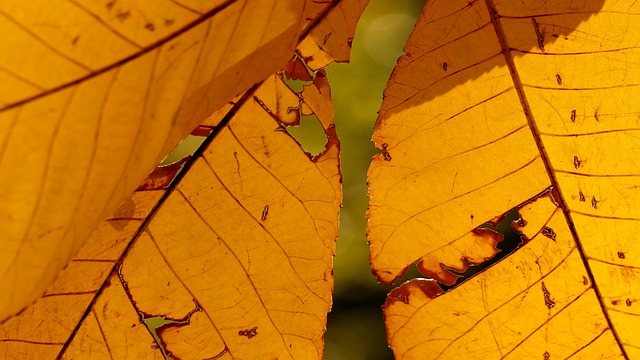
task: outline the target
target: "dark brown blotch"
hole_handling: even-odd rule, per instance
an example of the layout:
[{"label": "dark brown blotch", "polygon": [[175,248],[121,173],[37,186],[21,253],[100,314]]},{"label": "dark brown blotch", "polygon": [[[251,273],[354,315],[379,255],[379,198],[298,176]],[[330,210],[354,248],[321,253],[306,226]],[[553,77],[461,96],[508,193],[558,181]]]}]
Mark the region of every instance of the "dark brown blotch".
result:
[{"label": "dark brown blotch", "polygon": [[253,337],[257,336],[258,332],[257,331],[258,327],[256,326],[254,326],[254,327],[250,329],[240,330],[238,333],[239,336],[245,336],[249,339],[253,338]]},{"label": "dark brown blotch", "polygon": [[554,241],[556,241],[556,235],[552,228],[544,226],[541,232],[545,237],[546,237]]},{"label": "dark brown blotch", "polygon": [[384,143],[382,144],[383,152],[384,153],[382,153],[385,160],[386,161],[391,161],[392,159],[392,158],[387,150],[388,144]]},{"label": "dark brown blotch", "polygon": [[128,11],[120,11],[115,14],[115,18],[121,22],[124,22],[130,15],[130,11],[126,10]]},{"label": "dark brown blotch", "polygon": [[542,282],[542,290],[544,298],[545,304],[549,309],[553,308],[556,304],[551,298],[551,294],[550,293],[546,287],[544,282]]}]

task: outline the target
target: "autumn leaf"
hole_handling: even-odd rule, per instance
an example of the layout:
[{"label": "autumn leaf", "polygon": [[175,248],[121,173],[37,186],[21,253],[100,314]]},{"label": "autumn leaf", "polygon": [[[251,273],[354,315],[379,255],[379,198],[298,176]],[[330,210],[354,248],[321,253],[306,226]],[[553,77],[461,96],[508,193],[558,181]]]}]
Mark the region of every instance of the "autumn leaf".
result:
[{"label": "autumn leaf", "polygon": [[[633,2],[601,1],[571,2],[509,1],[429,1],[390,79],[373,139],[382,152],[374,158],[369,170],[370,198],[368,234],[371,244],[371,264],[378,279],[388,284],[398,279],[414,261],[421,272],[432,279],[413,279],[391,292],[384,307],[389,342],[397,359],[592,358],[640,358],[640,341],[636,331],[640,312],[640,249],[636,244],[639,222],[638,102],[640,75],[635,67],[640,30],[635,24],[640,8]],[[498,247],[504,236],[492,229],[514,207],[520,218],[512,227],[522,240],[516,251],[471,279],[464,273],[501,253]]]},{"label": "autumn leaf", "polygon": [[90,232],[129,195],[169,151],[210,113],[280,68],[290,59],[301,35],[315,32],[314,28],[336,4],[315,2],[257,0],[253,1],[167,1],[147,4],[119,1],[90,2],[58,1],[38,6],[17,1],[3,1],[0,5],[0,27],[5,35],[0,49],[0,217],[5,225],[0,258],[0,285],[5,289],[0,296],[0,321],[4,321],[40,296],[82,245]]},{"label": "autumn leaf", "polygon": [[[195,155],[156,169],[138,188],[133,197],[121,205],[93,234],[57,280],[35,304],[0,325],[0,355],[24,358],[76,358],[90,355],[97,358],[227,358],[231,357],[322,358],[323,336],[333,288],[332,264],[338,228],[338,210],[342,200],[338,156],[339,147],[334,127],[329,85],[323,67],[335,60],[348,60],[348,46],[366,1],[344,1],[340,3],[305,8],[305,13],[320,11],[317,20],[306,32],[292,63],[302,64],[310,79],[300,93],[293,92],[283,80],[295,74],[289,70],[277,73],[250,89],[204,121],[195,133],[208,135],[204,145]],[[298,125],[302,115],[314,115],[322,125],[328,140],[324,151],[315,157],[307,154],[287,132],[288,127]],[[313,67],[303,59],[325,59]]]}]

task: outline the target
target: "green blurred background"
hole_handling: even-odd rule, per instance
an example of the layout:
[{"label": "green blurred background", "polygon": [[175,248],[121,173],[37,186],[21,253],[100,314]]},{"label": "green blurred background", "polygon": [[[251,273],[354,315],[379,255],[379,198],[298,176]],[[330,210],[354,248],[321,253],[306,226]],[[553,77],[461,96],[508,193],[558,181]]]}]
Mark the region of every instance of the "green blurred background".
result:
[{"label": "green blurred background", "polygon": [[[325,336],[325,360],[374,360],[393,359],[393,355],[387,344],[381,307],[393,286],[380,285],[372,274],[368,261],[369,249],[365,233],[366,227],[366,209],[368,203],[366,173],[372,157],[377,151],[371,141],[373,128],[382,99],[383,90],[407,39],[424,5],[424,0],[371,0],[360,19],[352,45],[351,62],[347,64],[332,64],[327,69],[334,104],[336,128],[341,142],[341,162],[344,195],[340,229],[334,266],[335,287],[333,308],[328,317],[328,327]],[[315,116],[302,116],[300,127],[290,127],[286,130],[298,140],[306,151],[315,155],[324,149],[326,137]],[[203,141],[204,137],[188,136],[161,164],[171,163],[195,151]],[[290,86],[296,90],[301,90],[301,83],[291,82]],[[407,272],[405,279],[412,277],[418,273],[414,269]]]},{"label": "green blurred background", "polygon": [[327,69],[334,103],[336,128],[341,141],[341,163],[343,178],[344,197],[340,231],[334,263],[335,288],[333,309],[329,315],[327,331],[325,335],[325,360],[393,359],[393,355],[387,344],[381,306],[392,287],[379,284],[372,274],[368,261],[368,246],[365,233],[366,223],[365,215],[368,201],[366,179],[366,174],[371,158],[377,151],[370,140],[385,86],[398,57],[403,54],[402,48],[424,5],[424,0],[371,0],[358,25],[353,42],[350,64],[332,64]]}]

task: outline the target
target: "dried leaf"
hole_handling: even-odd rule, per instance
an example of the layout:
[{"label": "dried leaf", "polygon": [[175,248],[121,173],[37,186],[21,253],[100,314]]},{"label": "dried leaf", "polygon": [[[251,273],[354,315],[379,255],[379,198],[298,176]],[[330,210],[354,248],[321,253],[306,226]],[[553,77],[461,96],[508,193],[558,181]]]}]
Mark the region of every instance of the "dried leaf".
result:
[{"label": "dried leaf", "polygon": [[[301,34],[325,15],[320,10],[318,19],[305,19],[304,2],[274,0],[140,3],[133,1],[53,1],[39,6],[11,0],[0,3],[0,27],[7,36],[0,45],[0,178],[0,219],[7,225],[2,238],[3,251],[0,257],[0,284],[5,290],[0,297],[0,321],[4,321],[40,296],[83,243],[90,232],[127,197],[162,158],[210,113],[281,67],[291,56]],[[322,9],[327,12],[333,5],[323,4]]]},{"label": "dried leaf", "polygon": [[640,10],[636,5],[610,1],[513,2],[488,0],[477,2],[457,1],[428,3],[389,82],[373,141],[383,152],[375,157],[369,171],[370,192],[369,227],[372,266],[379,279],[387,284],[399,278],[410,264],[420,260],[420,270],[445,284],[469,263],[468,259],[485,261],[497,254],[496,241],[477,235],[478,227],[516,207],[523,219],[514,226],[524,239],[519,249],[498,263],[444,294],[434,280],[412,279],[390,294],[384,308],[389,342],[397,359],[521,358],[640,358],[640,343],[634,329],[640,310],[636,299],[640,288],[640,249],[632,243],[639,226],[638,180],[637,101],[640,73],[627,64],[637,57],[639,32],[633,24]]},{"label": "dried leaf", "polygon": [[[338,160],[339,145],[333,126],[333,111],[326,73],[319,69],[313,81],[298,94],[289,89],[277,73],[236,99],[228,114],[204,126],[211,130],[203,148],[192,157],[154,171],[129,201],[124,202],[97,230],[43,297],[32,306],[0,325],[0,355],[24,358],[76,358],[90,356],[98,358],[227,358],[231,357],[322,358],[322,341],[333,288],[332,263],[338,228],[338,212],[341,200],[341,184]],[[291,107],[315,115],[322,125],[328,140],[324,151],[316,157],[309,157],[285,130],[298,120]],[[352,2],[351,14],[360,14],[365,4]],[[330,6],[328,15],[344,9]]]}]

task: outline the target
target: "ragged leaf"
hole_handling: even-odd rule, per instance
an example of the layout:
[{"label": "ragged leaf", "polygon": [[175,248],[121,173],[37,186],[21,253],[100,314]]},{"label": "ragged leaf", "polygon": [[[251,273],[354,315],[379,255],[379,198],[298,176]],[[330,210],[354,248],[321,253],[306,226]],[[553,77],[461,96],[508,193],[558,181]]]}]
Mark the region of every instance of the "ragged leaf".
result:
[{"label": "ragged leaf", "polygon": [[0,321],[4,321],[40,296],[81,246],[90,232],[128,196],[169,151],[210,113],[283,66],[290,59],[302,33],[311,31],[336,4],[294,0],[204,1],[56,1],[39,4],[11,0],[0,3],[0,28],[4,35],[0,47],[0,216],[3,224],[2,249],[0,256]]},{"label": "ragged leaf", "polygon": [[[322,358],[323,336],[333,288],[332,263],[338,228],[338,212],[341,201],[341,184],[338,159],[339,144],[335,133],[329,86],[324,70],[319,69],[299,94],[291,90],[278,72],[238,97],[222,117],[217,111],[195,133],[208,135],[204,145],[192,156],[158,168],[140,185],[132,198],[122,204],[95,232],[42,298],[22,312],[0,325],[0,357],[29,359],[76,358],[88,357],[121,359],[160,358],[193,359],[254,358]],[[344,1],[327,10],[306,36],[310,37],[328,22],[340,30],[332,35],[346,44],[353,35],[355,23],[339,21],[348,10],[354,17],[361,13],[366,1]],[[286,130],[298,124],[301,115],[315,115],[327,140],[324,151],[315,157],[307,154]]]},{"label": "ragged leaf", "polygon": [[[638,128],[640,74],[637,69],[639,30],[635,25],[640,9],[634,2],[600,1],[483,1],[429,1],[387,86],[373,141],[382,150],[369,169],[370,197],[368,234],[371,244],[371,264],[377,277],[388,284],[399,278],[412,263],[432,279],[413,279],[391,292],[384,307],[388,339],[397,359],[590,358],[640,358],[640,341],[635,329],[640,315],[640,250],[635,239],[640,227],[640,172]],[[438,282],[451,285],[470,267],[491,259],[498,251],[499,240],[486,235],[485,223],[500,217],[514,207],[522,218],[512,226],[521,236],[520,248],[499,262],[446,293]]]}]

